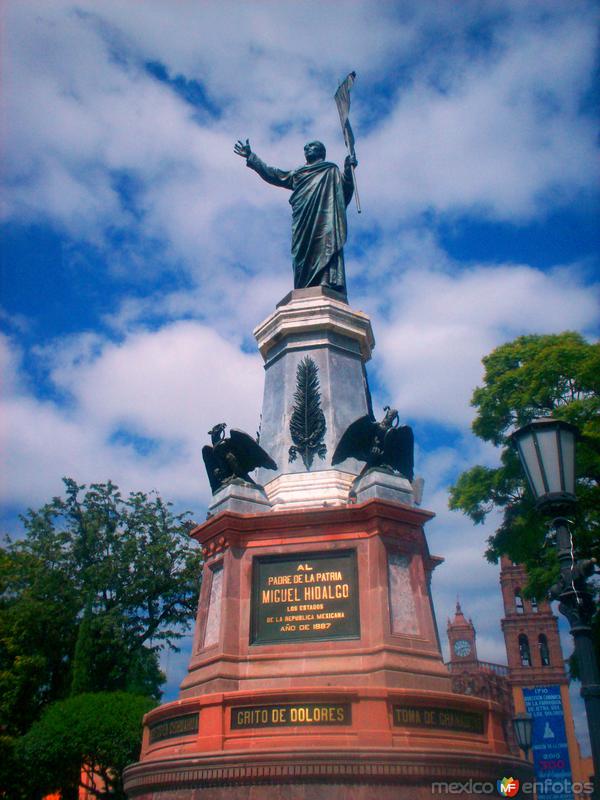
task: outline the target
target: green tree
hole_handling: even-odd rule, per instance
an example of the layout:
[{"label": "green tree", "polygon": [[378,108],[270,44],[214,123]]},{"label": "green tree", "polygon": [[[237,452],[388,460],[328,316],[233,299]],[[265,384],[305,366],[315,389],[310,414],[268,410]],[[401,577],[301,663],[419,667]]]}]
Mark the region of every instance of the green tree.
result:
[{"label": "green tree", "polygon": [[158,665],[159,650],[164,647],[176,648],[177,640],[186,632],[196,608],[202,559],[188,536],[187,514],[173,514],[170,505],[158,497],[135,492],[124,498],[112,482],[82,486],[65,478],[65,497],[56,497],[39,509],[29,511],[23,518],[25,538],[7,544],[0,552],[0,726],[4,735],[17,736],[25,732],[49,702],[82,692],[126,690],[158,698],[163,677]]},{"label": "green tree", "polygon": [[138,759],[142,736],[142,717],[156,704],[151,699],[121,691],[83,694],[51,704],[23,737],[16,741],[16,756],[22,768],[22,790],[25,796],[36,797],[59,790],[65,800],[76,798],[82,774],[89,776],[93,773],[101,778],[101,783],[96,781],[96,788],[87,790],[99,798],[125,799],[122,780],[122,774],[125,767]]},{"label": "green tree", "polygon": [[450,492],[450,508],[464,512],[476,523],[483,523],[492,510],[501,510],[503,515],[498,529],[488,540],[487,558],[494,563],[503,554],[527,566],[529,577],[528,593],[542,597],[559,573],[555,550],[544,546],[547,525],[536,511],[517,456],[507,440],[511,432],[537,417],[551,416],[576,424],[581,434],[577,449],[576,473],[578,501],[572,527],[577,556],[600,558],[600,345],[587,343],[578,333],[566,332],[558,335],[528,335],[500,346],[484,359],[484,385],[474,390],[471,403],[478,410],[472,428],[478,437],[500,448],[500,465],[494,468],[478,465],[461,474]]}]

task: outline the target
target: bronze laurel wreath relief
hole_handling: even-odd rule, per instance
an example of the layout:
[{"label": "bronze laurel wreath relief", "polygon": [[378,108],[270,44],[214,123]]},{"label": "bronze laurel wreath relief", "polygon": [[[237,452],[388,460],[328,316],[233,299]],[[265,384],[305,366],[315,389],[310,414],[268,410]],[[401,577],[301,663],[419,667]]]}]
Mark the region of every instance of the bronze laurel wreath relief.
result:
[{"label": "bronze laurel wreath relief", "polygon": [[294,396],[294,404],[290,422],[290,432],[293,444],[289,449],[289,461],[294,462],[299,453],[306,468],[309,471],[316,453],[322,460],[326,455],[327,449],[323,440],[326,430],[326,423],[324,414],[321,408],[320,390],[317,365],[308,355],[298,365],[296,375],[297,384]]}]

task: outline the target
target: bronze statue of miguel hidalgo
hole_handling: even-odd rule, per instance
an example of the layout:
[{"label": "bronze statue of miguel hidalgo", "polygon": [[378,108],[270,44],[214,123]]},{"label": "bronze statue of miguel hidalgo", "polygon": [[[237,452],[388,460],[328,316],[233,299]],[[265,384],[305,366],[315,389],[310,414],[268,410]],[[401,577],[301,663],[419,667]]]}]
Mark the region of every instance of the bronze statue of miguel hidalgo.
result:
[{"label": "bronze statue of miguel hidalgo", "polygon": [[352,197],[354,189],[352,167],[357,165],[356,156],[350,155],[346,156],[343,174],[335,164],[325,160],[326,152],[324,145],[318,141],[308,142],[303,149],[307,163],[289,172],[268,166],[251,150],[249,140],[244,144],[240,139],[234,147],[235,153],[246,159],[247,166],[257,172],[263,180],[273,185],[291,190],[290,203],[292,207],[292,242],[291,249],[294,273],[294,288],[305,288],[313,286],[325,286],[346,295],[346,284],[343,249],[347,234],[346,208]]}]

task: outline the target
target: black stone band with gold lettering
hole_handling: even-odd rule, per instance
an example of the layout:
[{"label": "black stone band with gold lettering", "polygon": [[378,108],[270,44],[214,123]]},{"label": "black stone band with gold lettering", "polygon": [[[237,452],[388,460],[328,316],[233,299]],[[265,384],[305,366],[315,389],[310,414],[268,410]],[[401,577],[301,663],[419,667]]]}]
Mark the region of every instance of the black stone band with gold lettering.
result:
[{"label": "black stone band with gold lettering", "polygon": [[476,712],[468,712],[454,709],[412,706],[406,706],[394,705],[393,710],[393,722],[395,726],[408,727],[417,727],[441,729],[479,734],[484,734],[484,719],[483,714]]},{"label": "black stone band with gold lettering", "polygon": [[235,707],[231,708],[231,729],[237,729],[271,727],[283,726],[330,725],[351,725],[351,703],[343,703],[311,702],[304,703]]},{"label": "black stone band with gold lettering", "polygon": [[289,555],[256,557],[253,562],[253,581],[251,623],[251,644],[281,643],[297,641],[359,638],[360,634],[356,550],[343,550],[304,554],[291,557]]},{"label": "black stone band with gold lettering", "polygon": [[150,727],[150,744],[166,739],[196,734],[199,729],[199,713],[194,713],[171,718],[157,723]]}]

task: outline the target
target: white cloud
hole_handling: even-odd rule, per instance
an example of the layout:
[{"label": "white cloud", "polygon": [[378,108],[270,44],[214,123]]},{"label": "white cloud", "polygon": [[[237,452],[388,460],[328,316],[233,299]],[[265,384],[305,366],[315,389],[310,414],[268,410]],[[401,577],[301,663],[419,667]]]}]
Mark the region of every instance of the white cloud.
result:
[{"label": "white cloud", "polygon": [[[546,19],[524,12],[517,3],[493,26],[490,49],[475,51],[468,41],[469,27],[477,23],[479,6],[467,3],[461,15],[432,3],[409,5],[404,9],[359,2],[343,5],[304,4],[180,3],[175,14],[161,2],[125,5],[120,2],[31,2],[14,3],[6,12],[6,146],[13,192],[5,213],[17,219],[46,218],[78,236],[95,241],[110,227],[135,225],[143,236],[161,238],[189,271],[213,271],[208,261],[222,250],[213,230],[237,202],[250,209],[284,208],[283,194],[260,184],[231,152],[234,139],[247,134],[270,162],[291,166],[298,162],[305,137],[317,135],[332,143],[331,157],[342,159],[343,147],[332,95],[337,80],[348,70],[348,57],[360,72],[352,111],[359,124],[385,103],[389,110],[359,138],[361,188],[370,226],[375,218],[388,230],[399,218],[433,208],[442,212],[468,209],[503,219],[522,218],[545,212],[545,195],[568,197],[595,184],[594,123],[577,112],[595,57],[591,6],[584,3],[569,15],[561,4],[545,4]],[[162,62],[171,76],[200,81],[220,115],[193,116],[193,108],[143,69],[144,60]],[[114,187],[114,171],[132,173],[138,181],[138,206],[144,216],[135,223]],[[262,269],[265,256],[235,247],[250,273]],[[411,65],[410,81],[396,90],[391,77],[404,61]],[[374,95],[382,82],[389,82],[390,98]],[[433,33],[445,29],[445,47]],[[292,124],[283,135],[275,133],[277,126]]]},{"label": "white cloud", "polygon": [[578,277],[576,264],[571,271],[559,270],[554,274],[524,266],[497,266],[475,265],[462,271],[457,263],[453,271],[435,271],[424,265],[422,269],[412,267],[401,273],[384,294],[385,316],[377,320],[377,341],[375,367],[379,379],[385,386],[391,401],[410,420],[431,420],[465,428],[474,416],[469,404],[472,391],[482,380],[481,358],[503,342],[528,333],[547,333],[570,329],[581,330],[592,329],[598,319],[600,303],[596,294]]},{"label": "white cloud", "polygon": [[[48,348],[40,355],[47,362],[55,388],[70,395],[67,405],[37,399],[14,381],[4,402],[3,419],[11,419],[4,431],[5,473],[2,484],[5,497],[13,503],[36,504],[59,492],[59,478],[65,474],[83,482],[111,478],[125,489],[159,489],[167,498],[199,508],[206,504],[209,494],[200,448],[208,442],[207,430],[221,420],[254,434],[258,424],[262,385],[262,372],[258,356],[245,354],[208,328],[194,322],[178,322],[154,332],[144,331],[133,333],[120,344],[106,342],[97,337],[77,337],[64,347]],[[135,449],[130,436],[153,440],[154,445],[145,456]],[[15,362],[15,355],[5,347],[9,360]]]},{"label": "white cloud", "polygon": [[414,212],[430,207],[443,211],[471,208],[500,219],[516,219],[532,216],[548,205],[545,195],[560,186],[569,192],[592,186],[595,159],[594,120],[579,117],[575,99],[587,85],[593,50],[594,31],[574,18],[549,28],[511,28],[501,46],[488,61],[470,61],[466,51],[456,57],[455,69],[445,93],[419,81],[402,93],[389,118],[368,138],[361,166],[365,169],[365,205],[383,215]]}]

